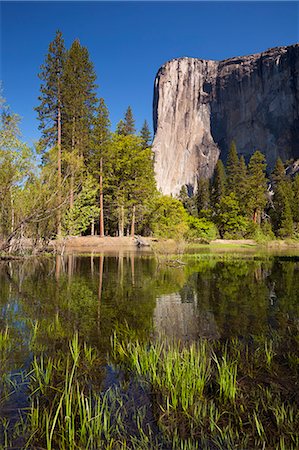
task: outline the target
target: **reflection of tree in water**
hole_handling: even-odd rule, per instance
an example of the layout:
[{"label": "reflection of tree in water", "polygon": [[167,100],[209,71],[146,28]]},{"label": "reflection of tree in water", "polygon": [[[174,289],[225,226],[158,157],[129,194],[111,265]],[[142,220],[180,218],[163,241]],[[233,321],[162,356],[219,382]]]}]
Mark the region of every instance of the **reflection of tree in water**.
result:
[{"label": "reflection of tree in water", "polygon": [[0,323],[2,328],[8,323],[24,341],[28,340],[30,329],[29,322],[40,322],[39,335],[40,343],[51,351],[62,348],[76,330],[88,343],[97,346],[105,355],[110,346],[110,336],[116,326],[127,324],[141,338],[149,336],[154,321],[155,327],[167,334],[175,334],[182,339],[204,336],[211,338],[217,337],[242,336],[265,333],[269,326],[279,329],[286,329],[291,319],[298,318],[299,263],[280,259],[219,261],[214,259],[191,262],[187,265],[179,268],[158,265],[153,258],[132,256],[125,253],[115,256],[105,256],[77,257],[70,255],[64,258],[27,260],[0,264]]},{"label": "reflection of tree in water", "polygon": [[[39,321],[38,338],[40,347],[54,353],[65,346],[76,330],[87,343],[97,346],[105,356],[110,347],[110,337],[116,326],[127,325],[141,338],[148,336],[152,328],[152,320],[156,297],[160,293],[179,289],[185,281],[184,275],[179,271],[173,271],[168,268],[158,270],[154,258],[131,257],[125,253],[114,257],[101,256],[79,257],[68,255],[64,258],[31,260],[0,265],[1,295],[0,303],[1,307],[0,323],[7,323],[14,329],[18,319],[24,330],[24,341],[28,342],[32,328],[30,324]],[[11,308],[13,301],[15,306]]]}]

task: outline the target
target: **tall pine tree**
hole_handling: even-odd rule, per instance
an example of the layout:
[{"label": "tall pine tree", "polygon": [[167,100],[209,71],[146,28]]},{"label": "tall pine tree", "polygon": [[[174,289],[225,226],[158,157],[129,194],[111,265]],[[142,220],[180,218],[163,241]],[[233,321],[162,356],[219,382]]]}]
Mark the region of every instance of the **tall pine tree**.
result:
[{"label": "tall pine tree", "polygon": [[[64,128],[64,145],[67,151],[72,153],[75,159],[80,157],[87,161],[89,157],[91,145],[93,120],[96,109],[97,100],[96,95],[96,77],[93,65],[89,58],[88,50],[80,44],[79,40],[75,40],[67,53],[63,78]],[[70,207],[72,208],[74,200],[75,176],[74,164],[69,165],[70,177]]]},{"label": "tall pine tree", "polygon": [[[63,81],[65,58],[65,47],[61,32],[57,31],[54,40],[50,43],[48,53],[46,57],[44,65],[42,65],[39,77],[42,82],[40,89],[41,94],[39,97],[40,104],[36,109],[40,123],[39,128],[42,132],[42,136],[40,143],[42,150],[48,149],[52,146],[57,146],[58,189],[58,205],[61,205],[61,155],[62,133],[63,85]],[[57,235],[61,235],[61,214],[60,207],[58,207],[57,220]]]},{"label": "tall pine tree", "polygon": [[145,120],[142,127],[140,131],[140,135],[142,142],[142,146],[144,149],[150,147],[152,140],[151,132],[150,131],[147,121]]},{"label": "tall pine tree", "polygon": [[236,146],[234,141],[232,141],[229,151],[227,159],[226,169],[227,177],[227,185],[229,192],[236,192],[237,190],[237,185],[239,177],[239,158],[237,152]]},{"label": "tall pine tree", "polygon": [[212,185],[212,193],[211,198],[214,209],[219,204],[226,191],[226,175],[224,166],[221,160],[219,158],[218,160],[215,169]]},{"label": "tall pine tree", "polygon": [[128,106],[127,110],[126,110],[124,119],[121,119],[117,125],[116,132],[116,134],[124,136],[133,135],[134,135],[136,131],[135,126],[135,121],[133,115],[132,110],[130,106]]},{"label": "tall pine tree", "polygon": [[265,171],[266,168],[265,157],[261,152],[257,151],[252,155],[248,167],[248,199],[247,208],[249,215],[255,223],[260,224],[261,220],[262,214],[267,203],[266,190],[267,192],[267,181]]},{"label": "tall pine tree", "polygon": [[92,171],[99,179],[99,189],[100,199],[99,206],[100,210],[99,225],[99,232],[100,236],[105,236],[104,223],[104,193],[103,180],[104,174],[108,172],[107,168],[109,157],[109,144],[111,139],[110,126],[109,112],[103,98],[100,98],[99,105],[97,109],[97,114],[94,120],[93,139],[92,149],[93,148],[90,164]]}]

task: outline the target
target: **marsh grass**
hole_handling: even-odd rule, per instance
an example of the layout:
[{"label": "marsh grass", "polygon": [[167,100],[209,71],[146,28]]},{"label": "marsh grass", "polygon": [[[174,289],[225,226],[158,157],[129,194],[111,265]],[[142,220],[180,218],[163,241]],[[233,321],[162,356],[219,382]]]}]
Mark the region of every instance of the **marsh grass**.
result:
[{"label": "marsh grass", "polygon": [[[103,362],[97,350],[81,341],[77,332],[62,350],[51,356],[41,350],[38,341],[39,329],[38,325],[33,329],[32,346],[38,350],[33,358],[30,371],[23,376],[27,385],[29,404],[28,409],[21,411],[19,421],[12,425],[7,417],[2,417],[0,424],[0,448],[8,448],[21,441],[16,447],[27,449],[35,448],[68,450],[83,449],[189,450],[198,449],[268,449],[290,450],[299,448],[298,369],[295,363],[299,355],[298,339],[295,335],[286,350],[282,339],[277,339],[273,336],[266,338],[255,336],[247,343],[235,338],[227,342],[200,340],[196,343],[186,344],[159,339],[152,342],[140,342],[129,329],[119,330],[112,336],[110,358],[117,375],[117,381],[108,386],[104,383]],[[9,331],[4,329],[1,342],[2,356],[9,348]],[[54,328],[60,330],[60,325],[56,324]]]},{"label": "marsh grass", "polygon": [[[299,447],[299,439],[298,384],[297,371],[293,368],[288,380],[280,378],[279,372],[285,373],[285,358],[279,359],[279,349],[273,340],[258,337],[254,343],[248,344],[235,339],[225,343],[201,341],[187,346],[179,343],[171,343],[159,340],[149,344],[141,344],[137,341],[133,342],[119,341],[115,335],[112,342],[113,357],[121,363],[123,370],[127,370],[136,376],[139,381],[147,384],[152,393],[157,421],[167,439],[173,439],[173,448],[223,448],[230,449],[241,448],[245,449],[254,448],[295,449]],[[298,354],[298,348],[293,348],[293,352]]]}]

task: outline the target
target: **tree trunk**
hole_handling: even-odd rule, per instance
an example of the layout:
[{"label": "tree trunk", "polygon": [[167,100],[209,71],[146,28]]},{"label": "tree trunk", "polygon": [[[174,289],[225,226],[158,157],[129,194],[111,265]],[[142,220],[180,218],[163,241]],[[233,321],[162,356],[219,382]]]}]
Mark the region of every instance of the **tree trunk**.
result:
[{"label": "tree trunk", "polygon": [[[60,91],[58,87],[58,106],[57,127],[57,139],[58,161],[58,204],[60,207],[61,203],[61,110]],[[57,211],[57,237],[61,236],[61,208],[59,207]]]},{"label": "tree trunk", "polygon": [[103,168],[103,162],[101,157],[100,162],[100,178],[99,182],[100,188],[100,214],[99,227],[99,231],[100,237],[104,237],[104,223],[103,204],[103,178],[102,174]]},{"label": "tree trunk", "polygon": [[124,235],[124,207],[123,204],[120,208],[119,215],[119,237],[123,237]]},{"label": "tree trunk", "polygon": [[94,219],[92,219],[91,226],[91,236],[94,236]]},{"label": "tree trunk", "polygon": [[135,233],[135,205],[133,206],[132,215],[131,231],[131,236],[134,237]]},{"label": "tree trunk", "polygon": [[[10,194],[11,212],[11,233],[13,233],[14,229],[15,216],[14,211],[13,199],[12,192],[12,188],[10,188]],[[12,239],[10,242],[9,249],[9,253],[13,252],[12,251]]]},{"label": "tree trunk", "polygon": [[74,205],[74,172],[72,167],[71,171],[70,186],[70,209],[72,209]]}]

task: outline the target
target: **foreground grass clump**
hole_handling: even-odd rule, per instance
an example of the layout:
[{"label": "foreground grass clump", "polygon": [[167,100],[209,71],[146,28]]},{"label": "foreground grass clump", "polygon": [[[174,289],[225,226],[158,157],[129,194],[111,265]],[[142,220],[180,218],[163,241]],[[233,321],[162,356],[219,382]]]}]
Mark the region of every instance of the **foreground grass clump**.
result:
[{"label": "foreground grass clump", "polygon": [[235,339],[226,344],[201,342],[187,346],[159,341],[146,345],[135,342],[121,342],[115,337],[113,341],[113,353],[115,360],[121,361],[122,367],[134,374],[149,387],[152,393],[158,425],[166,437],[176,436],[180,439],[192,439],[190,449],[198,445],[202,448],[234,449],[239,448],[247,449],[256,448],[297,449],[299,445],[298,381],[297,372],[294,366],[290,376],[279,379],[278,371],[286,372],[283,361],[275,360],[274,341],[258,339],[256,343],[250,347]]},{"label": "foreground grass clump", "polygon": [[[37,351],[33,357],[29,372],[24,372],[22,377],[28,398],[28,407],[19,410],[19,421],[15,417],[12,424],[3,414],[0,418],[0,448],[36,448],[64,450],[132,449],[139,450],[248,449],[259,448],[283,450],[299,449],[298,373],[299,347],[298,334],[293,334],[287,345],[278,335],[269,340],[255,335],[248,344],[236,339],[227,342],[200,340],[189,345],[160,339],[150,343],[138,341],[133,333],[127,332],[113,335],[111,354],[113,365],[107,367],[97,350],[80,341],[77,334],[53,355],[45,350]],[[9,330],[5,329],[0,336],[0,355],[4,363],[11,348]],[[35,326],[32,341],[32,348],[38,334]]]}]

